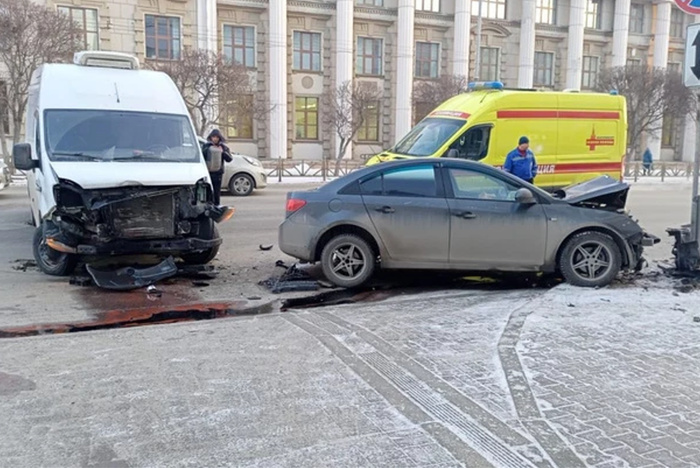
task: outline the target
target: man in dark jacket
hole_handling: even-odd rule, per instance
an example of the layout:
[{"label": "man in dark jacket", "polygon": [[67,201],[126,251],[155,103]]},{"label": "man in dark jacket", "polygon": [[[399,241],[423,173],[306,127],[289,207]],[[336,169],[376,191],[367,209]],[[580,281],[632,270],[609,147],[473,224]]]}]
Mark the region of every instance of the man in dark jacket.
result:
[{"label": "man in dark jacket", "polygon": [[519,139],[518,147],[512,151],[507,156],[503,169],[508,172],[525,181],[532,184],[537,174],[537,164],[534,154],[529,148],[529,141],[528,137],[524,136]]},{"label": "man in dark jacket", "polygon": [[225,143],[223,136],[218,129],[214,129],[207,138],[207,142],[203,145],[202,150],[210,175],[213,187],[214,197],[213,201],[216,205],[220,205],[220,195],[224,170],[224,162],[232,162],[231,152]]}]

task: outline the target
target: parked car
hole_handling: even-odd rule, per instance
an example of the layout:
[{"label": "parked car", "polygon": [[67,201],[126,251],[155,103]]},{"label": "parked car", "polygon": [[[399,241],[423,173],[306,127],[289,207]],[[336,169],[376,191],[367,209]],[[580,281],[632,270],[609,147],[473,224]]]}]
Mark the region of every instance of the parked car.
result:
[{"label": "parked car", "polygon": [[558,272],[572,285],[592,287],[608,285],[622,270],[642,269],[642,248],[657,243],[659,239],[646,233],[624,210],[629,185],[604,176],[561,190],[553,195],[495,168],[480,163],[454,159],[423,158],[385,163],[364,168],[314,190],[288,193],[285,218],[279,229],[279,246],[284,253],[306,262],[320,262],[324,273],[331,282],[342,287],[357,287],[368,281],[378,267],[389,269],[455,270],[469,272]]},{"label": "parked car", "polygon": [[11,176],[9,167],[0,159],[0,191],[10,186],[11,180]]},{"label": "parked car", "polygon": [[[248,196],[256,189],[264,189],[267,185],[267,174],[261,162],[258,158],[233,152],[232,155],[233,162],[225,162],[222,184],[222,189],[227,189],[233,196]],[[206,139],[199,137],[200,147],[206,143]]]}]

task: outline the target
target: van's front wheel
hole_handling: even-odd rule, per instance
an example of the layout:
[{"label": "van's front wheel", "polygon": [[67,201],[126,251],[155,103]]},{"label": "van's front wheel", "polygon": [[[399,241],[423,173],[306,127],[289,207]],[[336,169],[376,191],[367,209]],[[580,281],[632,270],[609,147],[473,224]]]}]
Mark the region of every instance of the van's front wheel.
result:
[{"label": "van's front wheel", "polygon": [[46,274],[54,276],[66,276],[71,274],[77,265],[78,259],[76,255],[56,251],[48,246],[43,231],[41,224],[34,232],[33,241],[33,252],[35,260],[40,270]]}]

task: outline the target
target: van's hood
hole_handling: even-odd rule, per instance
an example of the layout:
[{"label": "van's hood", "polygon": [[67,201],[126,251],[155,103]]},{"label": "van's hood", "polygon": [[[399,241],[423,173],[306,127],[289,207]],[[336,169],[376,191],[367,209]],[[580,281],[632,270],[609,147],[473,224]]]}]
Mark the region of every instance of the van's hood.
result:
[{"label": "van's hood", "polygon": [[605,175],[556,191],[554,195],[558,198],[562,199],[572,205],[603,209],[614,211],[620,210],[625,208],[627,196],[630,186],[623,182],[618,181],[606,175]]},{"label": "van's hood", "polygon": [[98,189],[131,186],[161,186],[195,185],[198,180],[208,177],[208,172],[204,163],[134,162],[51,162],[51,166],[58,179],[70,180],[85,189]]}]

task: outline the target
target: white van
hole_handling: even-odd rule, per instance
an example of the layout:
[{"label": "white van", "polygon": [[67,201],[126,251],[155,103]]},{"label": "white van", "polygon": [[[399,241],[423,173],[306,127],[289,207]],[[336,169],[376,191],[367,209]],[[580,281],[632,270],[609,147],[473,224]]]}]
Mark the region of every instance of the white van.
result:
[{"label": "white van", "polygon": [[234,210],[212,204],[212,187],[192,123],[182,97],[172,80],[164,73],[139,69],[139,60],[129,55],[106,52],[80,52],[75,55],[74,64],[44,64],[33,73],[28,98],[25,142],[14,146],[13,155],[16,167],[27,172],[33,218],[37,227],[33,240],[34,256],[41,270],[50,275],[68,275],[74,269],[79,256],[102,256],[141,254],[174,255],[189,263],[207,263],[217,254],[221,241],[215,223],[229,219]]}]

